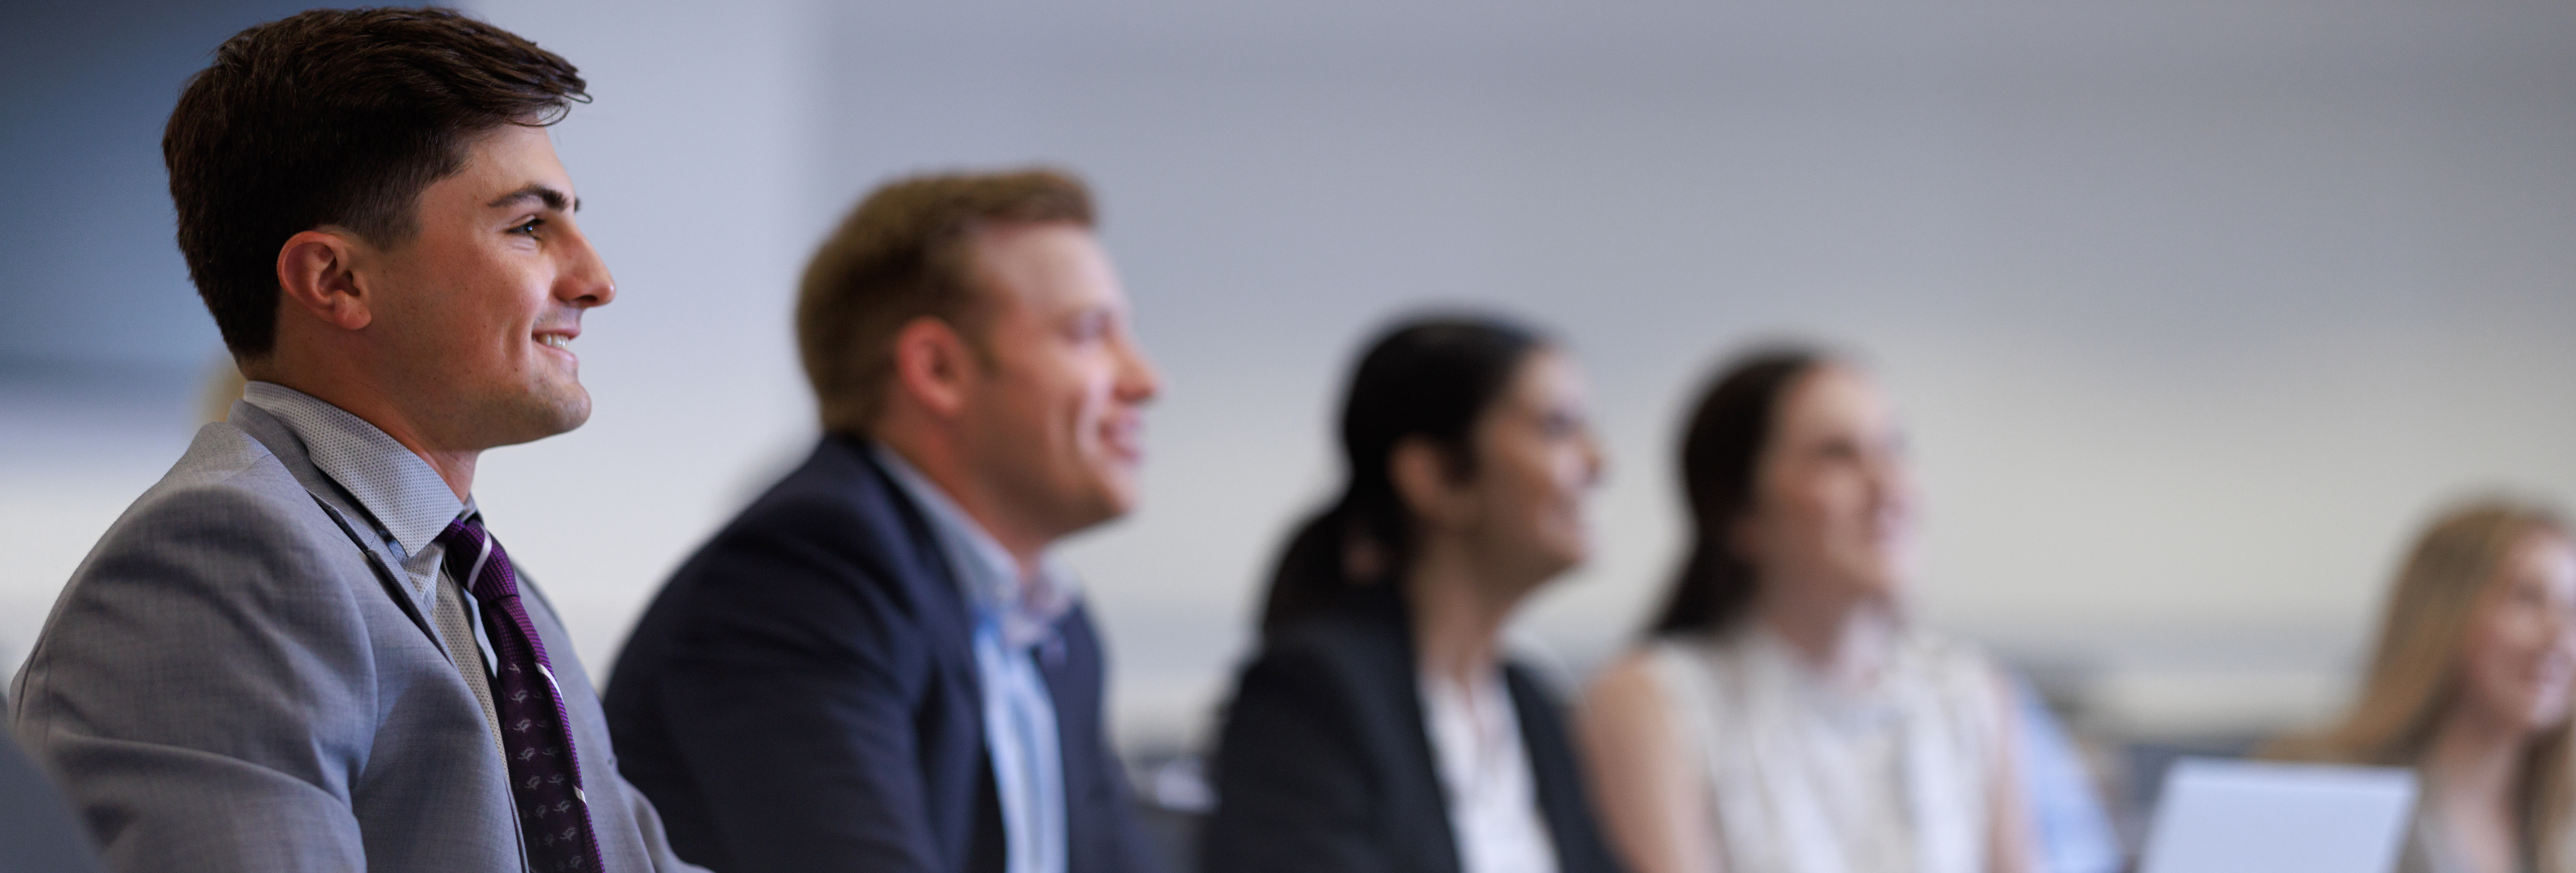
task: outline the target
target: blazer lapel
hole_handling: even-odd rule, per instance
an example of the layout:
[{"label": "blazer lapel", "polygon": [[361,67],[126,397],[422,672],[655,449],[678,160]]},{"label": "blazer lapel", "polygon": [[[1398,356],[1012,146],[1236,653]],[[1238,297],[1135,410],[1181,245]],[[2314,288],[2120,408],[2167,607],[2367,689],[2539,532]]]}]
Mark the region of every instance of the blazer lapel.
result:
[{"label": "blazer lapel", "polygon": [[[406,583],[407,574],[399,570],[400,558],[387,548],[381,537],[369,534],[377,526],[372,516],[312,462],[300,439],[278,419],[246,401],[236,401],[227,420],[266,447],[361,552],[372,573],[403,612],[434,644],[440,639],[427,617],[433,592],[415,591]],[[444,656],[445,646],[436,646]]]},{"label": "blazer lapel", "polygon": [[973,610],[925,514],[893,476],[879,465],[869,444],[863,441],[826,435],[826,450],[844,451],[854,455],[865,479],[861,494],[872,491],[882,499],[900,535],[883,538],[890,548],[888,557],[902,566],[894,569],[905,578],[927,579],[930,590],[923,592],[947,626],[935,633],[940,639],[953,642],[953,666],[962,667],[972,690],[974,685],[974,659],[970,642],[976,625]]},{"label": "blazer lapel", "polygon": [[1389,832],[1404,835],[1401,849],[1410,859],[1400,867],[1429,873],[1457,873],[1462,867],[1446,806],[1446,791],[1440,775],[1437,754],[1428,732],[1407,602],[1393,585],[1380,585],[1380,590],[1364,595],[1358,615],[1373,631],[1361,636],[1372,644],[1368,660],[1376,666],[1359,677],[1374,684],[1368,694],[1389,704],[1394,723],[1383,727],[1396,745],[1397,761],[1406,762],[1383,776],[1392,782],[1404,782],[1390,793],[1432,799],[1430,804],[1401,804],[1387,811],[1403,820]]},{"label": "blazer lapel", "polygon": [[1507,663],[1504,667],[1506,684],[1522,736],[1524,752],[1531,771],[1535,800],[1551,838],[1563,873],[1604,869],[1594,848],[1600,845],[1600,836],[1592,820],[1586,790],[1557,706],[1536,678],[1519,666]]}]

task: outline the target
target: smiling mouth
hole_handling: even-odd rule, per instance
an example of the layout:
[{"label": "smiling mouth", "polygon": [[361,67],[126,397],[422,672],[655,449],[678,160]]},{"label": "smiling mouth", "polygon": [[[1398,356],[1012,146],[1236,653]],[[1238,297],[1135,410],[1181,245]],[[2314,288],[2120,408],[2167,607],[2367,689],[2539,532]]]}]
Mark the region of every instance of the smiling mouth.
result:
[{"label": "smiling mouth", "polygon": [[1145,449],[1142,423],[1133,421],[1111,425],[1103,430],[1102,443],[1112,456],[1131,465],[1141,462]]},{"label": "smiling mouth", "polygon": [[560,350],[567,350],[572,337],[562,334],[542,334],[535,337],[538,343]]}]

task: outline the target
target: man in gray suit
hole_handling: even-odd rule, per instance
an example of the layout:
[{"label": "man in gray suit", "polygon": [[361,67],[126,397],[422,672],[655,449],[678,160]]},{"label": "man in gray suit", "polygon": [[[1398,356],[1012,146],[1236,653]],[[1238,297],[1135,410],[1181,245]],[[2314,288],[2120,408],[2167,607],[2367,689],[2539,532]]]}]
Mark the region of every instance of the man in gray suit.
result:
[{"label": "man in gray suit", "polygon": [[227,421],[205,426],[180,462],[117,521],[69,582],[14,687],[17,732],[60,777],[114,869],[129,871],[656,871],[691,869],[671,856],[653,808],[619,777],[595,695],[556,615],[486,528],[469,491],[480,451],[569,431],[590,412],[569,346],[584,311],[614,298],[610,275],[574,221],[575,192],[544,131],[586,87],[571,64],[517,36],[441,9],[315,10],[239,33],[187,84],[164,137],[182,251],[248,387]]}]

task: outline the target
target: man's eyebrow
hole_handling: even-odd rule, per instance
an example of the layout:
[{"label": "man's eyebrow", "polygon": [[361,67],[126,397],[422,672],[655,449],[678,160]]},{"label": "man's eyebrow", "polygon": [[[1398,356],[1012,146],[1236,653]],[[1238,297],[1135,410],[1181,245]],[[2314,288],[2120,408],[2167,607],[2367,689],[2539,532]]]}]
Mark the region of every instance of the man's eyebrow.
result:
[{"label": "man's eyebrow", "polygon": [[539,201],[554,211],[578,211],[579,202],[569,197],[560,191],[542,183],[532,183],[519,189],[503,195],[487,204],[487,208],[501,208],[532,200]]}]

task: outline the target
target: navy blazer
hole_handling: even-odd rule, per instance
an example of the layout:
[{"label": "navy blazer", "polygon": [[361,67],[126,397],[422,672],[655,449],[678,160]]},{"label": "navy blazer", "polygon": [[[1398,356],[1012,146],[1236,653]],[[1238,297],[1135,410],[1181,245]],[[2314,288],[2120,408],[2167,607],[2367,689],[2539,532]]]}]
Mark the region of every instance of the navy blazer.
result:
[{"label": "navy blazer", "polygon": [[[1299,623],[1267,642],[1258,658],[1244,670],[1221,736],[1214,776],[1219,803],[1201,838],[1202,867],[1212,873],[1459,873],[1461,865],[1418,689],[1418,670],[1405,605],[1389,592],[1366,596],[1350,608]],[[1597,830],[1582,774],[1557,704],[1525,667],[1507,662],[1502,669],[1530,766],[1539,815],[1551,838],[1561,873],[1617,873],[1621,868]]]},{"label": "navy blazer", "polygon": [[[827,435],[804,464],[765,493],[686,563],[656,598],[618,659],[605,703],[623,774],[660,808],[673,848],[681,857],[723,873],[862,871],[869,873],[962,873],[1002,869],[1005,834],[984,735],[969,604],[937,547],[926,518],[857,439]],[[1037,660],[1057,711],[1067,803],[1069,873],[1158,873],[1164,868],[1137,818],[1103,723],[1101,644],[1079,605],[1058,622],[1056,639],[1041,644]]]}]

